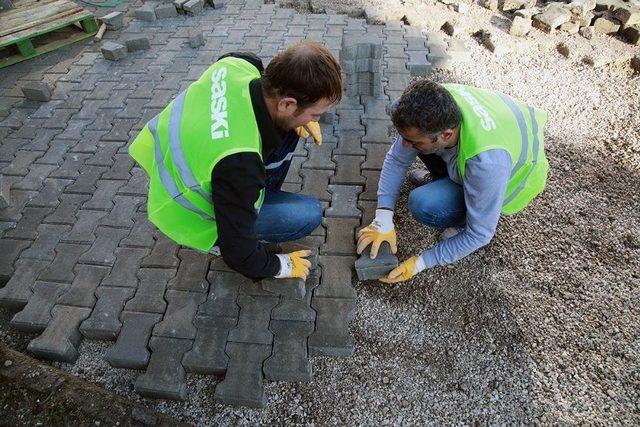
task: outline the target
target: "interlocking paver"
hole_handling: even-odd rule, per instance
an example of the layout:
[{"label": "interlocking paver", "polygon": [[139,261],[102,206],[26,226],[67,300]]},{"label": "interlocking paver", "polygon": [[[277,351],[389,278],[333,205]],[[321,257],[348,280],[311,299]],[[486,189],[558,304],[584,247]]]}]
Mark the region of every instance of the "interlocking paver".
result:
[{"label": "interlocking paver", "polygon": [[333,159],[337,166],[335,175],[330,178],[330,183],[333,184],[356,185],[365,185],[365,178],[360,174],[360,165],[364,162],[365,158],[361,156],[333,155]]},{"label": "interlocking paver", "polygon": [[392,254],[388,243],[384,242],[380,247],[377,255],[375,259],[370,258],[371,245],[367,247],[355,263],[355,267],[357,274],[359,280],[370,280],[382,278],[387,276],[389,272],[398,266],[398,260],[396,256]]},{"label": "interlocking paver", "polygon": [[83,335],[88,338],[102,340],[112,340],[116,338],[122,326],[119,317],[126,302],[133,297],[135,290],[130,288],[120,288],[103,286],[99,286],[96,291],[97,301],[90,317],[82,322],[80,326],[80,330]]},{"label": "interlocking paver", "polygon": [[[49,265],[49,261],[44,261],[32,259],[26,259],[22,260],[17,260],[15,264],[15,270],[4,287],[0,288],[0,305],[10,309],[16,309],[25,306],[32,294],[32,288],[40,272],[44,270]],[[0,249],[1,247],[4,240],[0,242]]]},{"label": "interlocking paver", "polygon": [[314,143],[306,143],[305,146],[308,152],[308,157],[302,162],[302,168],[315,169],[323,169],[332,170],[336,168],[335,164],[331,159],[331,154],[337,145],[325,142],[322,145],[318,146]]},{"label": "interlocking paver", "polygon": [[183,400],[187,397],[186,378],[186,373],[181,363],[183,356],[192,346],[193,341],[174,338],[156,337],[152,337],[149,341],[149,346],[152,351],[150,360],[145,374],[141,375],[136,381],[135,386],[136,391],[146,397],[177,399]]},{"label": "interlocking paver", "polygon": [[50,266],[45,269],[39,276],[39,280],[66,283],[72,283],[75,277],[74,267],[77,263],[80,256],[89,249],[88,245],[71,244],[67,243],[58,243],[55,248],[55,257]]},{"label": "interlocking paver", "polygon": [[314,323],[310,322],[300,322],[277,320],[272,320],[270,324],[270,329],[274,335],[274,341],[272,355],[264,363],[263,369],[266,378],[275,381],[310,381],[312,378],[312,371],[307,349],[307,338],[314,330]]},{"label": "interlocking paver", "polygon": [[335,155],[343,155],[364,156],[366,152],[361,145],[361,141],[365,132],[358,131],[338,129],[336,134],[338,139],[337,146],[333,153]]},{"label": "interlocking paver", "polygon": [[362,173],[366,180],[363,192],[358,196],[360,201],[364,200],[371,201],[377,201],[377,194],[378,186],[380,175],[380,171],[376,170],[363,170]]},{"label": "interlocking paver", "polygon": [[22,218],[17,222],[16,227],[6,233],[5,236],[7,237],[32,240],[36,238],[37,233],[36,232],[37,228],[43,221],[46,216],[51,212],[51,208],[27,207],[23,210]]},{"label": "interlocking paver", "polygon": [[318,267],[311,271],[309,276],[305,284],[305,294],[304,299],[300,300],[285,297],[281,297],[278,305],[271,311],[271,319],[278,320],[283,320],[307,322],[313,322],[315,319],[315,311],[309,306],[313,295],[313,291],[319,284],[320,277],[319,274],[320,269]]},{"label": "interlocking paver", "polygon": [[80,168],[79,175],[74,182],[65,189],[65,192],[74,193],[80,193],[92,195],[96,192],[96,188],[97,183],[100,179],[100,176],[108,169],[105,167],[101,167],[90,165],[85,165]]},{"label": "interlocking paver", "polygon": [[40,224],[37,229],[37,236],[32,245],[21,254],[21,258],[26,258],[37,259],[47,261],[52,261],[55,257],[55,247],[62,238],[70,231],[71,227],[67,225],[49,224]]},{"label": "interlocking paver", "polygon": [[300,173],[302,175],[303,179],[302,193],[314,196],[323,201],[330,201],[331,197],[327,188],[329,183],[329,179],[333,176],[333,171],[328,170],[302,169]]},{"label": "interlocking paver", "polygon": [[0,209],[0,221],[4,221],[15,222],[19,221],[22,216],[22,212],[24,208],[38,193],[31,191],[17,190],[11,189],[11,205],[3,209]]},{"label": "interlocking paver", "polygon": [[229,358],[225,352],[225,347],[229,333],[237,324],[237,317],[232,317],[214,316],[196,315],[193,322],[197,329],[196,336],[192,349],[186,353],[182,362],[185,369],[189,372],[204,374],[223,374],[227,369]]},{"label": "interlocking paver", "polygon": [[205,293],[208,292],[209,284],[206,278],[209,265],[209,255],[192,250],[186,249],[181,249],[178,255],[181,261],[176,277],[171,280],[168,285],[168,289],[182,291]]},{"label": "interlocking paver", "polygon": [[309,353],[313,355],[338,356],[350,356],[353,352],[355,348],[354,341],[349,333],[348,326],[349,321],[353,319],[355,312],[355,301],[351,299],[327,298],[315,297],[312,302],[312,306],[317,313],[316,328],[314,333],[308,339]]},{"label": "interlocking paver", "polygon": [[363,136],[362,142],[372,142],[390,144],[391,142],[390,136],[389,129],[390,122],[388,120],[378,119],[368,119],[364,121],[366,132],[364,138]]},{"label": "interlocking paver", "polygon": [[232,342],[263,344],[270,345],[273,339],[273,335],[268,329],[271,310],[277,305],[279,299],[275,297],[259,296],[241,295],[237,298],[237,302],[240,307],[240,313],[237,327],[230,331],[228,340]]},{"label": "interlocking paver", "polygon": [[208,279],[211,285],[206,302],[199,306],[197,314],[211,316],[238,317],[239,307],[236,302],[241,282],[250,280],[238,273],[229,271],[210,271],[208,275]]},{"label": "interlocking paver", "polygon": [[325,217],[359,218],[361,217],[361,213],[357,207],[358,194],[362,192],[362,187],[358,186],[340,185],[329,185],[329,191],[332,195],[332,198],[330,206],[325,212]]},{"label": "interlocking paver", "polygon": [[192,321],[200,304],[206,300],[206,295],[202,293],[167,290],[165,294],[165,299],[168,304],[163,320],[154,327],[153,336],[188,339],[194,339],[196,334],[196,329]]},{"label": "interlocking paver", "polygon": [[128,312],[124,311],[121,315],[122,327],[115,344],[109,348],[105,354],[105,359],[112,367],[132,369],[144,369],[148,364],[151,354],[147,347],[153,327],[163,318],[161,314],[150,313]]},{"label": "interlocking paver", "polygon": [[50,178],[45,179],[43,188],[40,190],[39,194],[28,201],[27,206],[34,207],[47,207],[56,208],[60,203],[60,198],[64,190],[73,180]]},{"label": "interlocking paver", "polygon": [[27,350],[42,358],[67,362],[73,362],[78,358],[79,354],[77,349],[81,341],[82,337],[78,329],[80,323],[89,316],[91,309],[87,308],[57,305],[51,310],[52,319],[43,333],[29,343]]},{"label": "interlocking paver", "polygon": [[321,255],[319,261],[322,267],[322,274],[320,280],[320,285],[314,290],[314,297],[335,298],[355,298],[356,294],[352,284],[352,269],[356,258],[352,256],[353,252],[348,256],[337,256]]},{"label": "interlocking paver", "polygon": [[386,155],[389,150],[389,146],[386,144],[380,144],[366,143],[362,145],[366,151],[366,161],[362,165],[362,170],[375,170],[380,171],[384,162]]},{"label": "interlocking paver", "polygon": [[142,267],[176,268],[179,264],[179,260],[177,254],[180,246],[171,240],[164,235],[159,233],[150,255],[143,260]]},{"label": "interlocking paver", "polygon": [[144,248],[126,248],[120,247],[115,250],[116,259],[109,275],[101,283],[102,286],[118,287],[137,288],[138,284],[137,274],[143,259],[150,251]]},{"label": "interlocking paver", "polygon": [[95,232],[100,220],[108,214],[106,211],[97,211],[80,209],[76,215],[76,220],[71,230],[64,239],[65,242],[85,244],[92,244],[96,238]]},{"label": "interlocking paver", "polygon": [[78,264],[75,269],[76,274],[74,280],[66,292],[59,297],[57,303],[63,305],[81,307],[93,308],[97,300],[95,291],[103,279],[109,272],[110,268],[104,267]]},{"label": "interlocking paver", "polygon": [[25,307],[19,312],[14,315],[10,323],[14,328],[27,332],[41,332],[46,328],[51,319],[51,310],[55,304],[59,296],[68,288],[68,284],[55,283],[51,282],[36,281],[32,289],[32,293]]},{"label": "interlocking paver", "polygon": [[54,212],[45,218],[45,223],[60,224],[66,224],[70,225],[74,224],[76,218],[76,214],[80,209],[81,205],[91,198],[91,196],[87,194],[66,194],[64,193],[60,195],[59,202]]},{"label": "interlocking paver", "polygon": [[349,255],[355,253],[355,228],[360,225],[360,220],[351,218],[323,218],[323,225],[327,228],[326,237],[326,241],[322,248],[322,254],[336,254]]},{"label": "interlocking paver", "polygon": [[120,240],[121,240],[128,234],[128,230],[104,227],[98,227],[96,230],[96,239],[89,250],[80,257],[79,262],[89,264],[97,265],[112,266],[115,261],[115,250]]},{"label": "interlocking paver", "polygon": [[[138,208],[144,201],[144,199],[140,197],[117,195],[113,197],[114,206],[109,214],[100,221],[100,225],[123,228],[132,228],[134,224],[133,219],[132,219]],[[115,181],[118,182],[123,183],[123,181]]]},{"label": "interlocking paver", "polygon": [[147,218],[147,214],[143,212],[138,212],[133,216],[134,225],[127,238],[126,238],[120,242],[120,246],[135,247],[143,247],[152,248],[155,242],[154,237],[156,231],[155,227]]},{"label": "interlocking paver", "polygon": [[[103,179],[97,181],[97,188],[93,194],[92,198],[83,205],[83,209],[104,210],[111,210],[114,204],[113,200],[119,188],[126,183],[124,181],[108,180],[101,180]],[[133,222],[129,225],[132,226]]]},{"label": "interlocking paver", "polygon": [[171,269],[141,268],[138,272],[139,284],[136,290],[135,296],[125,304],[125,311],[131,311],[163,314],[166,310],[167,304],[164,298],[164,295],[168,281],[176,274],[175,270]]}]

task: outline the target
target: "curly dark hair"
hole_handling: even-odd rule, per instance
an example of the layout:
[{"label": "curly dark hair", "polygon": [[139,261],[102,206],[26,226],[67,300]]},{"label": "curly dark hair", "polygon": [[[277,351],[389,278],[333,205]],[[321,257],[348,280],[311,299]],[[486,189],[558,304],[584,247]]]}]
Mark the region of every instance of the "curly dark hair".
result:
[{"label": "curly dark hair", "polygon": [[452,95],[441,85],[430,80],[419,80],[407,87],[393,109],[391,116],[394,126],[401,131],[415,127],[425,135],[434,135],[444,130],[454,128],[462,123],[462,113]]}]

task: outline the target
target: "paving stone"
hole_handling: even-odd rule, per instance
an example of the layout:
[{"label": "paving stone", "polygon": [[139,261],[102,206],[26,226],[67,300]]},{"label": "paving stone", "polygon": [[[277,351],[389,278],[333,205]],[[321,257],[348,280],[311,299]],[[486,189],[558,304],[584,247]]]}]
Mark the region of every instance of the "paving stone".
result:
[{"label": "paving stone", "polygon": [[364,130],[363,124],[361,122],[362,113],[363,113],[362,109],[352,109],[338,108],[337,111],[338,118],[338,122],[340,130],[355,130],[359,131]]},{"label": "paving stone", "polygon": [[23,85],[21,89],[25,97],[29,100],[37,101],[42,102],[46,102],[50,100],[53,92],[53,89],[49,83],[45,82],[28,82],[27,84]]},{"label": "paving stone", "polygon": [[22,260],[20,259],[15,262],[15,270],[4,287],[0,288],[0,305],[10,309],[17,309],[26,305],[32,294],[32,288],[39,274],[49,265],[49,261],[45,261],[26,259]]},{"label": "paving stone", "polygon": [[318,297],[327,298],[355,298],[356,294],[352,284],[352,271],[354,263],[356,259],[354,256],[337,256],[321,255],[320,259],[320,263],[322,267],[322,274],[320,280],[320,285],[314,290],[314,298]]},{"label": "paving stone", "polygon": [[317,313],[316,330],[309,338],[308,345],[310,356],[319,355],[343,357],[351,356],[353,354],[355,347],[353,338],[350,336],[348,327],[355,314],[355,300],[351,299],[323,298],[313,297],[312,306]]},{"label": "paving stone", "polygon": [[28,249],[24,251],[21,255],[22,258],[26,258],[37,259],[45,261],[52,261],[55,257],[55,248],[59,241],[70,231],[71,227],[66,225],[42,224],[38,226],[37,233],[37,237]]},{"label": "paving stone", "polygon": [[140,267],[143,258],[148,255],[149,250],[145,248],[126,248],[120,247],[115,250],[116,259],[109,275],[101,283],[102,286],[118,287],[137,288],[138,284],[138,279],[136,275]]},{"label": "paving stone", "polygon": [[370,258],[371,245],[367,247],[359,258],[355,263],[355,267],[357,274],[359,280],[375,280],[387,276],[389,272],[398,266],[398,259],[391,251],[389,244],[385,242],[380,247],[377,257],[373,259]]},{"label": "paving stone", "polygon": [[161,314],[148,313],[128,312],[124,311],[121,314],[122,327],[118,336],[116,343],[107,350],[104,359],[114,368],[143,369],[148,365],[151,354],[147,347],[153,327],[163,318]]},{"label": "paving stone", "polygon": [[86,338],[101,340],[114,340],[118,335],[122,326],[119,317],[126,302],[133,297],[135,290],[130,288],[120,288],[101,286],[96,289],[97,302],[89,318],[83,321],[79,328],[81,332]]},{"label": "paving stone", "polygon": [[201,253],[197,251],[184,248],[178,254],[181,261],[177,274],[168,284],[168,289],[200,293],[204,293],[208,292],[209,284],[206,278],[209,267],[209,255]]},{"label": "paving stone", "polygon": [[114,61],[118,61],[126,56],[127,48],[123,45],[118,43],[107,41],[102,44],[101,48],[101,52],[104,58],[108,60]]},{"label": "paving stone", "polygon": [[[72,193],[80,193],[93,195],[96,191],[96,186],[102,174],[107,170],[107,168],[90,165],[86,165],[80,168],[80,173],[73,184],[69,185],[65,190],[65,192]],[[52,177],[55,177],[52,173]]]},{"label": "paving stone", "polygon": [[179,260],[176,254],[180,246],[161,233],[159,232],[151,253],[148,257],[143,260],[142,267],[176,268],[179,266]]},{"label": "paving stone", "polygon": [[323,224],[327,230],[326,235],[326,242],[322,247],[321,253],[335,255],[350,255],[355,253],[355,228],[359,226],[361,220],[350,218],[323,218]]},{"label": "paving stone", "polygon": [[[108,180],[99,180],[97,183],[97,188],[92,198],[83,205],[83,209],[106,210],[108,211],[112,209],[114,205],[113,201],[118,190],[124,183],[124,181]],[[131,222],[130,227],[134,224]],[[122,197],[128,197],[127,195]]]},{"label": "paving stone", "polygon": [[141,268],[137,274],[140,281],[134,297],[125,304],[125,311],[131,311],[163,314],[167,306],[164,296],[168,281],[175,275],[175,270],[171,269]]},{"label": "paving stone", "polygon": [[551,32],[564,23],[569,21],[571,18],[571,12],[567,9],[557,4],[551,4],[541,14],[534,16],[533,21],[534,26],[546,32]]},{"label": "paving stone", "polygon": [[229,342],[226,347],[226,351],[230,358],[224,380],[217,385],[213,399],[220,403],[238,406],[246,406],[256,408],[263,408],[266,404],[266,397],[263,390],[263,379],[262,368],[264,360],[270,356],[272,351],[271,345],[250,344]]},{"label": "paving stone", "polygon": [[300,174],[301,166],[305,159],[304,157],[297,156],[293,156],[290,162],[290,165],[287,174],[285,178],[285,182],[292,183],[302,183],[302,179]]},{"label": "paving stone", "polygon": [[201,293],[167,290],[165,294],[165,299],[168,303],[167,309],[162,321],[156,325],[153,331],[153,336],[158,336],[174,338],[194,339],[196,334],[196,329],[192,322],[199,305],[206,300],[206,295]]},{"label": "paving stone", "polygon": [[211,374],[220,375],[225,373],[228,365],[229,358],[225,352],[225,347],[230,330],[236,327],[237,321],[237,317],[229,317],[196,315],[194,319],[194,324],[197,328],[195,341],[191,350],[186,353],[182,362],[187,372],[203,374]]},{"label": "paving stone", "polygon": [[15,328],[24,332],[41,332],[46,328],[51,319],[51,310],[55,304],[59,296],[68,288],[68,284],[57,283],[40,281],[36,281],[32,289],[32,293],[25,307],[19,312],[14,315],[10,323]]},{"label": "paving stone", "polygon": [[388,113],[389,100],[384,97],[381,98],[377,97],[362,97],[362,102],[364,106],[364,113],[362,117],[362,120],[366,128],[366,121],[373,119],[386,120],[390,120]]},{"label": "paving stone", "polygon": [[80,169],[84,163],[90,156],[89,154],[68,153],[64,156],[64,160],[61,166],[50,174],[50,178],[61,178],[74,179],[80,175]]},{"label": "paving stone", "polygon": [[185,3],[184,3],[182,7],[186,14],[191,15],[198,15],[203,12],[204,5],[204,1],[202,0],[190,0]]},{"label": "paving stone", "polygon": [[314,330],[314,324],[311,322],[297,322],[277,320],[272,320],[270,324],[270,329],[274,335],[274,342],[272,355],[264,363],[263,367],[265,378],[274,381],[310,381],[312,378],[312,370],[307,350],[307,338]]},{"label": "paving stone", "polygon": [[115,250],[120,240],[121,240],[128,234],[128,230],[104,227],[98,227],[96,230],[96,239],[89,250],[80,257],[79,262],[81,263],[97,265],[112,266],[115,261]]},{"label": "paving stone", "polygon": [[361,186],[338,185],[329,185],[329,191],[332,195],[332,199],[330,207],[325,212],[325,217],[359,218],[361,217],[361,213],[357,207],[358,194],[360,194],[362,190]]},{"label": "paving stone", "polygon": [[134,11],[134,18],[141,21],[150,22],[156,21],[157,17],[155,11],[155,4],[149,3],[139,8]]},{"label": "paving stone", "polygon": [[135,388],[137,392],[146,397],[181,400],[185,400],[187,396],[186,377],[186,373],[181,363],[183,356],[192,346],[192,341],[174,338],[152,337],[149,341],[149,346],[152,351],[150,360],[145,374],[141,375],[136,381]]},{"label": "paving stone", "polygon": [[409,50],[405,52],[408,56],[407,66],[411,77],[426,76],[432,71],[432,64],[428,59],[426,50],[420,51],[409,51]]},{"label": "paving stone", "polygon": [[111,270],[107,267],[103,267],[78,264],[75,269],[76,274],[74,279],[67,291],[58,298],[58,304],[71,306],[93,308],[96,302],[96,298],[95,291],[103,279]]},{"label": "paving stone", "polygon": [[315,311],[310,307],[313,291],[320,283],[320,270],[317,266],[310,274],[305,284],[305,295],[303,300],[292,299],[282,296],[278,305],[272,311],[271,318],[277,320],[282,320],[308,322],[313,322],[315,319]]},{"label": "paving stone", "polygon": [[363,227],[369,225],[374,219],[375,215],[375,211],[377,207],[377,200],[367,201],[361,199],[358,203],[361,211],[363,212],[363,215],[361,223]]},{"label": "paving stone", "polygon": [[16,227],[9,231],[5,235],[6,237],[35,240],[37,233],[37,227],[41,224],[44,219],[52,210],[48,208],[26,207],[23,211],[21,219],[17,222]]},{"label": "paving stone", "polygon": [[[133,52],[141,50],[146,50],[150,49],[150,43],[147,37],[138,36],[136,37],[130,37],[124,40],[124,43],[128,52]],[[177,16],[177,11],[176,13],[175,8],[172,4],[162,5],[169,8],[174,10],[175,16]],[[156,13],[158,13],[158,9],[156,7]]]},{"label": "paving stone", "polygon": [[80,206],[88,200],[90,199],[90,195],[82,194],[60,194],[60,201],[53,213],[45,218],[45,223],[66,224],[73,224],[76,220],[76,212],[80,211]]},{"label": "paving stone", "polygon": [[364,177],[360,175],[360,167],[365,158],[361,156],[334,155],[333,160],[337,166],[335,175],[330,178],[330,184],[356,185],[364,185],[365,181]]},{"label": "paving stone", "polygon": [[75,277],[74,268],[80,256],[89,249],[89,245],[83,245],[63,243],[59,243],[55,248],[56,255],[51,265],[40,274],[39,279],[45,281],[68,283],[72,283]]},{"label": "paving stone", "polygon": [[278,304],[278,297],[241,295],[237,297],[237,302],[240,307],[240,313],[237,327],[230,331],[228,340],[232,342],[263,344],[271,344],[273,339],[272,333],[268,329],[271,310]]},{"label": "paving stone", "polygon": [[293,299],[303,299],[305,294],[305,289],[304,280],[297,278],[282,279],[270,278],[266,278],[260,281],[262,289],[276,295],[281,295]]},{"label": "paving stone", "polygon": [[340,61],[349,60],[353,60],[361,58],[382,58],[382,42],[378,36],[371,34],[365,35],[355,35],[348,37],[343,37],[343,45],[340,54]]},{"label": "paving stone", "polygon": [[350,131],[338,130],[337,135],[338,139],[337,146],[334,150],[332,155],[354,155],[354,156],[367,154],[361,145],[361,140],[363,136],[363,133],[358,131]]},{"label": "paving stone", "polygon": [[329,170],[302,169],[300,173],[302,175],[303,179],[302,193],[313,196],[323,201],[330,201],[331,197],[328,191],[329,178],[333,176],[333,171]]},{"label": "paving stone", "polygon": [[47,359],[65,362],[72,363],[78,358],[79,354],[77,349],[81,341],[81,335],[78,329],[80,323],[89,316],[91,309],[88,308],[57,305],[51,311],[52,319],[43,333],[29,343],[26,349],[39,357]]},{"label": "paving stone", "polygon": [[336,148],[337,144],[325,143],[319,146],[314,143],[310,143],[304,144],[308,151],[308,156],[302,164],[302,168],[313,169],[318,169],[335,170],[335,164],[331,159],[332,151]]},{"label": "paving stone", "polygon": [[369,170],[375,170],[380,171],[384,162],[386,155],[390,148],[388,144],[381,144],[367,143],[362,145],[366,151],[366,161],[362,165],[362,169]]},{"label": "paving stone", "polygon": [[20,150],[15,153],[15,157],[11,161],[10,165],[2,169],[2,174],[5,175],[26,176],[29,168],[36,160],[41,157],[44,153],[40,151],[34,151]]},{"label": "paving stone", "polygon": [[108,30],[113,31],[121,30],[124,26],[124,12],[112,12],[99,19],[104,23],[105,23]]},{"label": "paving stone", "polygon": [[191,32],[189,35],[189,46],[194,49],[196,49],[200,47],[205,45],[205,41],[204,34],[200,31],[194,31],[196,32]]},{"label": "paving stone", "polygon": [[22,216],[22,212],[25,207],[38,193],[31,191],[18,190],[14,190],[12,193],[12,204],[4,209],[0,210],[0,221],[18,222]]},{"label": "paving stone", "polygon": [[11,185],[15,190],[28,190],[37,191],[41,190],[44,181],[50,174],[53,170],[57,169],[57,165],[38,164],[34,164],[29,167],[29,172],[23,179],[16,182]]},{"label": "paving stone", "polygon": [[82,210],[82,209],[77,212],[76,217],[77,219],[68,235],[64,238],[64,242],[84,244],[91,244],[96,240],[95,232],[100,220],[107,215],[107,212],[102,211]]},{"label": "paving stone", "polygon": [[115,205],[109,214],[100,221],[100,225],[122,228],[132,228],[134,224],[132,217],[133,218],[139,206],[144,202],[144,198],[140,197],[117,195],[113,197],[113,202]]},{"label": "paving stone", "polygon": [[64,156],[69,148],[70,143],[66,140],[60,139],[55,139],[50,142],[49,147],[46,152],[44,156],[40,157],[36,162],[42,164],[56,165],[56,169],[63,162]]},{"label": "paving stone", "polygon": [[11,182],[2,175],[0,175],[0,209],[3,209],[11,205]]},{"label": "paving stone", "polygon": [[155,12],[157,19],[160,19],[177,17],[178,15],[175,5],[171,3],[159,4],[155,9]]},{"label": "paving stone", "polygon": [[239,313],[239,307],[236,302],[240,287],[242,283],[249,280],[238,273],[230,271],[210,271],[208,274],[208,279],[211,284],[206,302],[200,305],[198,309],[198,314],[213,317],[230,317],[237,318]]},{"label": "paving stone", "polygon": [[[134,165],[133,159],[127,154],[116,154],[113,156],[115,160],[111,168],[102,175],[102,179],[114,180],[118,180],[129,181],[131,178],[131,171]],[[121,192],[123,188],[119,188],[119,192]]]},{"label": "paving stone", "polygon": [[368,119],[364,121],[366,129],[366,133],[362,140],[363,143],[369,142],[373,142],[390,144],[391,140],[389,130],[390,124],[391,124],[389,120],[382,120]]},{"label": "paving stone", "polygon": [[147,218],[147,214],[143,212],[138,212],[133,216],[134,225],[128,237],[121,241],[120,245],[130,247],[143,247],[152,248],[155,242],[154,235],[156,231],[155,227]]}]

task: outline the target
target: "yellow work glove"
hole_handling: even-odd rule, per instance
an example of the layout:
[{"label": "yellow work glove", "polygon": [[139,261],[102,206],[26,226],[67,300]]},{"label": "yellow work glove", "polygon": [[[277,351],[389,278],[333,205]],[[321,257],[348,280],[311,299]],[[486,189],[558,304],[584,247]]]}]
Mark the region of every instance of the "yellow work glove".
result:
[{"label": "yellow work glove", "polygon": [[372,259],[377,257],[378,252],[381,245],[385,241],[389,243],[392,253],[397,253],[397,241],[396,234],[393,222],[393,211],[385,209],[377,209],[375,218],[371,224],[358,232],[357,253],[361,254],[368,245],[371,244],[370,256]]},{"label": "yellow work glove", "polygon": [[318,122],[312,121],[305,125],[295,128],[296,133],[301,137],[307,139],[310,135],[313,137],[314,141],[318,146],[322,144],[322,136],[320,126]]},{"label": "yellow work glove", "polygon": [[299,278],[306,281],[311,266],[311,262],[305,258],[311,255],[311,251],[307,250],[301,250],[285,254],[276,254],[280,260],[281,264],[280,272],[274,277],[279,278]]},{"label": "yellow work glove", "polygon": [[424,270],[424,266],[421,261],[419,256],[413,256],[400,264],[400,265],[390,272],[386,278],[381,278],[380,281],[387,283],[396,283],[408,280],[423,270]]}]

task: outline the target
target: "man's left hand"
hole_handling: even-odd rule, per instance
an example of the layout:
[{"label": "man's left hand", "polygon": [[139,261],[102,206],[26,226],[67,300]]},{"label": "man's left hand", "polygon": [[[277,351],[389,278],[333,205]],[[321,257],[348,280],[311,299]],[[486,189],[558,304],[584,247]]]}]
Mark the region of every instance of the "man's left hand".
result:
[{"label": "man's left hand", "polygon": [[307,138],[311,135],[316,145],[320,146],[322,143],[322,136],[320,126],[318,122],[312,121],[304,125],[296,128],[295,129],[296,133],[303,138]]},{"label": "man's left hand", "polygon": [[413,256],[403,262],[390,272],[386,278],[381,278],[380,281],[387,283],[396,283],[405,281],[410,279],[424,269],[420,267],[421,262],[419,262],[419,256]]}]

